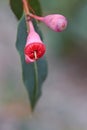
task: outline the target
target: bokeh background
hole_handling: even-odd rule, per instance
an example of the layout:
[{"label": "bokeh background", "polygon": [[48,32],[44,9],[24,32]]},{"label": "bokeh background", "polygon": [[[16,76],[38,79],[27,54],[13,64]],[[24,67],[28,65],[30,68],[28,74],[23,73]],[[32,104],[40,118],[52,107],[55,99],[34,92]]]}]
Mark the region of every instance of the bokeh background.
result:
[{"label": "bokeh background", "polygon": [[87,0],[72,0],[74,1],[66,0],[40,0],[41,5],[43,10],[43,16],[52,13],[60,13],[66,16],[68,20],[68,26],[66,30],[62,33],[58,33],[54,32],[47,28],[44,24],[40,23],[40,27],[43,33],[44,37],[44,41],[47,45],[47,53],[46,55],[48,63],[49,68],[48,72],[48,77],[43,85],[42,96],[39,101],[36,108],[32,116],[30,109],[27,92],[23,84],[22,79],[22,73],[20,59],[19,55],[15,47],[15,43],[16,39],[18,22],[10,9],[8,0],[0,0],[0,130],[87,130]]}]

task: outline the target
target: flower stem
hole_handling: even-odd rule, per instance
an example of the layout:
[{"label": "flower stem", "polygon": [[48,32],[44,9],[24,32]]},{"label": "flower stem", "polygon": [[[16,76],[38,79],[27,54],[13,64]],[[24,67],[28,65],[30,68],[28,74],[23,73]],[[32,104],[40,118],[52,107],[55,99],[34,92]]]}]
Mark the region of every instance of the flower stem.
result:
[{"label": "flower stem", "polygon": [[37,20],[42,21],[43,21],[43,17],[35,15],[29,12],[29,16]]},{"label": "flower stem", "polygon": [[23,8],[26,15],[29,15],[29,10],[27,0],[22,0],[23,4]]},{"label": "flower stem", "polygon": [[28,23],[30,19],[29,13],[30,13],[28,6],[28,4],[27,0],[22,0],[23,4],[23,8],[25,16],[27,28],[27,32],[29,32],[29,24]]}]

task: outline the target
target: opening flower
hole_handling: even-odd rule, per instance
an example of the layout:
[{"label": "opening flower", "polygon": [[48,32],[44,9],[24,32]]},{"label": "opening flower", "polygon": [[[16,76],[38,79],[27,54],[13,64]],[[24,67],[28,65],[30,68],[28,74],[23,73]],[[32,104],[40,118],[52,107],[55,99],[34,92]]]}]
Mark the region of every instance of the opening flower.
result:
[{"label": "opening flower", "polygon": [[25,57],[25,61],[28,63],[33,62],[38,59],[42,57],[44,55],[46,48],[42,41],[41,40],[39,34],[35,31],[31,20],[28,22],[30,29],[28,35],[26,44],[24,50]]}]

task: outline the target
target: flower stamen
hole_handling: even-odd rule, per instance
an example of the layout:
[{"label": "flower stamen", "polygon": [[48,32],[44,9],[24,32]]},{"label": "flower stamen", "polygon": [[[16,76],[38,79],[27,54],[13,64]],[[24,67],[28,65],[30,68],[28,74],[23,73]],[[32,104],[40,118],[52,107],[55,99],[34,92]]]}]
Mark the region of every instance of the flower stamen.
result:
[{"label": "flower stamen", "polygon": [[35,60],[37,60],[37,54],[35,50],[34,53]]}]

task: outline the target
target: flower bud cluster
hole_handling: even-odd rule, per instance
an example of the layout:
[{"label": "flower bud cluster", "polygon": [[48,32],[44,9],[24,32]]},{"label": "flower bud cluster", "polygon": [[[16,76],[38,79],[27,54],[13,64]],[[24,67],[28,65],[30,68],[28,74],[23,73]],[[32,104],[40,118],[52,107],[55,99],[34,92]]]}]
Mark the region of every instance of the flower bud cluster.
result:
[{"label": "flower bud cluster", "polygon": [[[46,50],[46,46],[45,45],[40,38],[39,34],[35,31],[32,21],[32,18],[39,21],[43,22],[45,25],[51,29],[56,32],[62,32],[67,26],[67,20],[63,15],[57,14],[53,14],[42,17],[35,15],[29,12],[27,6],[26,0],[23,0],[24,7],[25,11],[24,9],[26,16],[30,17],[29,18],[29,20],[27,21],[29,29],[29,30],[26,43],[24,50],[25,60],[28,63],[33,62],[38,59],[42,57],[44,54]],[[27,13],[28,11],[28,15]]]}]

